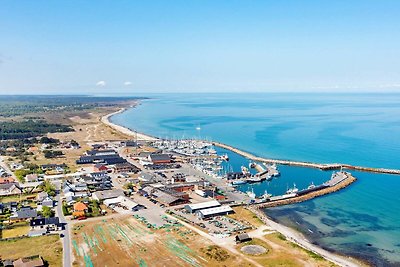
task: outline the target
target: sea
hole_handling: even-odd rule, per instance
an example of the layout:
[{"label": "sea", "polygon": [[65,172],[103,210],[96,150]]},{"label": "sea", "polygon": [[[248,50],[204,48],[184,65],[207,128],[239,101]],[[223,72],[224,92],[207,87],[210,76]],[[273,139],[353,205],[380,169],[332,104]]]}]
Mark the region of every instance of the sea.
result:
[{"label": "sea", "polygon": [[[149,99],[141,101],[140,105],[112,117],[113,122],[138,131],[163,138],[198,138],[222,142],[259,156],[271,158],[326,163],[343,163],[362,166],[392,168],[400,169],[400,94],[364,94],[262,93],[241,93],[211,94],[158,94],[146,95]],[[266,209],[265,212],[271,219],[300,231],[312,242],[330,251],[360,259],[374,266],[400,266],[400,175],[377,174],[353,171],[352,173],[358,180],[347,188],[338,192],[301,203]],[[244,192],[252,190],[259,196],[267,192],[274,195],[282,194],[295,185],[298,189],[304,189],[312,183],[318,185],[329,179],[333,171],[322,171],[315,169],[277,165],[282,175],[270,181],[250,186],[244,185],[238,188]],[[241,156],[219,148],[219,153],[228,153],[230,158],[228,169],[239,170],[241,166],[248,166],[249,161]]]}]

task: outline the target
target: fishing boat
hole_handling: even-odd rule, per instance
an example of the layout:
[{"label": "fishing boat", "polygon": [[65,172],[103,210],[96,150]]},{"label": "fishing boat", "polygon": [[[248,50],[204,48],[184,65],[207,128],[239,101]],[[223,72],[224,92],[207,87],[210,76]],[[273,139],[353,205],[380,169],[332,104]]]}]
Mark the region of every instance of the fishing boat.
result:
[{"label": "fishing boat", "polygon": [[247,176],[250,175],[249,169],[244,166],[241,166],[241,170],[243,174],[243,175]]},{"label": "fishing boat", "polygon": [[257,176],[253,176],[248,178],[245,180],[249,183],[257,183],[262,181],[263,179],[261,177]]},{"label": "fishing boat", "polygon": [[263,199],[268,199],[273,196],[271,195],[273,194],[268,194],[267,190],[265,190],[264,194],[262,196]]},{"label": "fishing boat", "polygon": [[299,190],[296,186],[295,182],[293,185],[293,188],[288,189],[286,192],[288,194],[296,194]]},{"label": "fishing boat", "polygon": [[245,184],[248,182],[245,180],[235,180],[234,182],[233,180],[231,184],[234,186]]},{"label": "fishing boat", "polygon": [[245,193],[251,198],[254,199],[256,198],[256,196],[254,192],[253,188],[252,187],[250,192],[250,190]]},{"label": "fishing boat", "polygon": [[316,187],[312,181],[311,184],[306,188],[309,189],[314,189]]}]

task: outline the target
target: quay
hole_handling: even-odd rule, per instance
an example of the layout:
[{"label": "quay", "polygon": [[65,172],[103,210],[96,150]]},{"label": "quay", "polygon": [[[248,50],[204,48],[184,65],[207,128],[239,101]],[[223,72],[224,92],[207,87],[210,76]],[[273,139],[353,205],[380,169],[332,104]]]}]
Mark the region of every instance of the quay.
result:
[{"label": "quay", "polygon": [[256,156],[252,154],[241,150],[236,148],[229,145],[218,142],[212,142],[213,145],[221,148],[229,150],[249,159],[253,161],[257,161],[272,164],[277,164],[294,166],[316,168],[322,170],[335,170],[344,169],[378,173],[393,174],[400,175],[400,169],[373,168],[371,167],[355,166],[347,164],[332,163],[330,164],[324,164],[309,162],[296,161],[273,159],[265,158]]}]

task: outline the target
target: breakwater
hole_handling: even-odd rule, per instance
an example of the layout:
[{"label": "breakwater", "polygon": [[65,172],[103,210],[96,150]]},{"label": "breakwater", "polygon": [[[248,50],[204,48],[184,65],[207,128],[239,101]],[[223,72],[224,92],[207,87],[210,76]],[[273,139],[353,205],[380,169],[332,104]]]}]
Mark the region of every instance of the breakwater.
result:
[{"label": "breakwater", "polygon": [[332,163],[330,164],[324,164],[309,162],[296,161],[273,159],[265,158],[256,156],[252,154],[241,150],[232,146],[218,142],[212,142],[215,146],[229,150],[242,156],[254,161],[264,162],[265,163],[287,165],[303,167],[315,168],[323,170],[337,170],[342,169],[355,170],[367,172],[381,173],[392,174],[400,175],[400,170],[398,169],[375,168],[371,167],[355,166],[347,164]]},{"label": "breakwater", "polygon": [[295,196],[290,198],[279,200],[268,202],[258,204],[254,204],[255,207],[262,209],[264,208],[280,206],[285,205],[297,203],[305,201],[321,196],[336,192],[348,186],[357,180],[356,178],[349,173],[346,173],[346,178],[340,182],[332,186],[326,187],[319,190],[312,191],[308,193]]}]

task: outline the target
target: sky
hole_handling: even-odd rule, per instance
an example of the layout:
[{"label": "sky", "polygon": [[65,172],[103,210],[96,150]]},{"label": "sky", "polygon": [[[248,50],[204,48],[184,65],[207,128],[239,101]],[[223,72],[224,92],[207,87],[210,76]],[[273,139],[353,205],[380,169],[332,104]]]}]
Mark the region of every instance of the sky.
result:
[{"label": "sky", "polygon": [[111,0],[105,1],[49,0],[1,0],[0,5],[0,94],[73,94],[191,92],[400,92],[400,1],[370,0],[315,1],[279,0],[272,1],[232,0],[155,1]]}]

